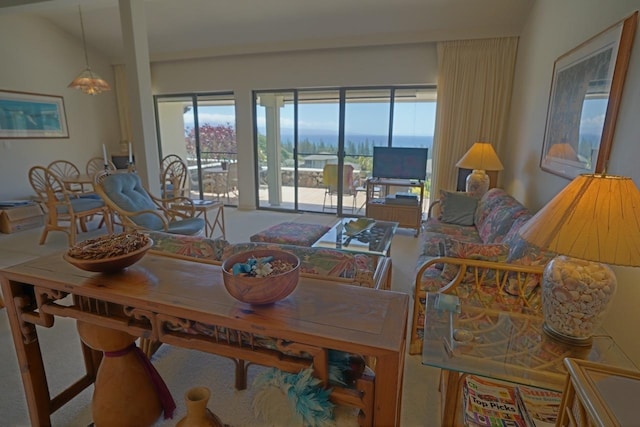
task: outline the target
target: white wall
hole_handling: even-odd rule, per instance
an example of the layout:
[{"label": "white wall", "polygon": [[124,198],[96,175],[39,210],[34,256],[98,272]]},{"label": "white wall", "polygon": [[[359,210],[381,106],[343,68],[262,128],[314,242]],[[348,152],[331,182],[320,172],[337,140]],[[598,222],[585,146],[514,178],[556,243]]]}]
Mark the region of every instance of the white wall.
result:
[{"label": "white wall", "polygon": [[[546,115],[554,61],[561,55],[640,8],[640,0],[537,0],[520,39],[508,138],[509,146],[500,154],[506,169],[501,177],[506,190],[533,210],[537,210],[568,184],[568,180],[540,170],[539,164],[545,128]],[[632,177],[636,185],[640,185],[640,169],[637,165],[640,158],[640,124],[638,120],[640,109],[640,30],[636,35],[628,71],[609,164],[608,173]],[[640,342],[637,338],[640,319],[640,268],[614,268],[618,278],[619,288],[605,326],[636,364],[640,367]]]},{"label": "white wall", "polygon": [[151,68],[154,94],[165,94],[191,92],[233,91],[236,99],[236,127],[239,155],[239,185],[240,193],[239,208],[255,209],[253,134],[252,90],[267,89],[288,89],[292,88],[416,84],[435,84],[437,72],[435,44],[420,43],[408,45],[324,50],[258,55],[249,55],[171,62],[153,63]]},{"label": "white wall", "polygon": [[[40,18],[20,15],[0,15],[0,89],[63,96],[70,138],[66,139],[0,139],[0,200],[24,198],[34,194],[27,177],[29,168],[35,165],[48,165],[52,160],[63,159],[72,161],[83,170],[89,158],[102,155],[101,144],[105,144],[110,152],[119,153],[119,131],[114,92],[93,96],[66,87],[85,66],[81,41],[63,32]],[[112,68],[96,53],[89,51],[89,60],[93,70],[113,84]]]}]

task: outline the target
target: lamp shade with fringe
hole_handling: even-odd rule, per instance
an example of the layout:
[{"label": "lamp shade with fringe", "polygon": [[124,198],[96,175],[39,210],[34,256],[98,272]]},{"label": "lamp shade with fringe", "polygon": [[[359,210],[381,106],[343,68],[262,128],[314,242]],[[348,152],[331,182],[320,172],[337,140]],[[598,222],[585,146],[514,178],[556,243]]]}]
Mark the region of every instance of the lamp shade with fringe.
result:
[{"label": "lamp shade with fringe", "polygon": [[560,254],[545,267],[542,289],[542,299],[545,331],[558,339],[575,344],[589,345],[595,329],[600,326],[612,300],[617,286],[615,276],[609,267],[600,263],[624,266],[640,266],[640,192],[631,178],[601,174],[584,174],[577,177],[524,225],[519,230],[520,236],[529,243],[542,249]]},{"label": "lamp shade with fringe", "polygon": [[73,79],[73,80],[68,86],[69,88],[80,89],[84,94],[96,95],[102,93],[102,92],[111,90],[110,85],[96,73],[92,71],[89,65],[84,26],[80,4],[78,5],[84,54],[85,60],[85,69],[81,71],[79,75]]}]

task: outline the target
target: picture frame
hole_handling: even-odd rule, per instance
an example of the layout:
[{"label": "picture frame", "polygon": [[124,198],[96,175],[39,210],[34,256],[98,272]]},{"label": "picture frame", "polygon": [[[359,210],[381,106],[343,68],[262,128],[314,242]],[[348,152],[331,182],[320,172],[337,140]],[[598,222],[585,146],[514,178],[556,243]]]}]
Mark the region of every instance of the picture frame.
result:
[{"label": "picture frame", "polygon": [[570,179],[584,173],[605,173],[609,158],[624,84],[638,19],[638,10],[630,16],[615,24],[561,56],[555,61],[554,65],[540,166],[545,171]]},{"label": "picture frame", "polygon": [[0,90],[0,139],[69,138],[69,135],[63,97],[61,96],[5,90]]}]

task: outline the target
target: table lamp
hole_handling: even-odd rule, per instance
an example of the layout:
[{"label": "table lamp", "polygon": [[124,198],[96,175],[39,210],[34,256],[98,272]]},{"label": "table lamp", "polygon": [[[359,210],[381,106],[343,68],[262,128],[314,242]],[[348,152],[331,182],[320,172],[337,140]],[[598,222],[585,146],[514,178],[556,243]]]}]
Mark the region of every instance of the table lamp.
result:
[{"label": "table lamp", "polygon": [[476,142],[456,164],[458,168],[472,169],[472,173],[467,176],[466,183],[466,191],[474,196],[479,198],[489,190],[489,177],[485,171],[488,170],[495,171],[502,170],[503,166],[491,144],[487,142]]},{"label": "table lamp", "polygon": [[542,288],[542,304],[545,332],[560,341],[575,345],[590,345],[594,330],[600,326],[613,298],[617,286],[614,273],[606,264],[625,266],[640,266],[640,193],[631,178],[601,174],[583,174],[576,178],[535,215],[520,228],[519,233],[523,239],[537,247],[560,254],[547,264],[544,270]]}]

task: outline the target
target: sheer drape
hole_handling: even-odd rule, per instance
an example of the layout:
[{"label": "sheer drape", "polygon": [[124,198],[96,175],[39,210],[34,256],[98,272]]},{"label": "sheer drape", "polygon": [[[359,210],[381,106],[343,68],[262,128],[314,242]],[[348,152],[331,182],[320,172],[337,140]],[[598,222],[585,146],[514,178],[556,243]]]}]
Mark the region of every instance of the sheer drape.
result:
[{"label": "sheer drape", "polygon": [[431,188],[431,199],[438,198],[439,189],[455,189],[457,178],[456,163],[475,142],[481,140],[492,143],[499,156],[503,145],[510,104],[518,41],[517,37],[504,38],[442,42],[437,46],[438,60],[437,106],[433,157],[434,161]]},{"label": "sheer drape", "polygon": [[118,112],[120,127],[120,141],[131,141],[131,134],[129,116],[129,101],[127,93],[127,86],[125,65],[119,64],[114,66],[114,77],[115,81],[114,85],[115,89]]}]

